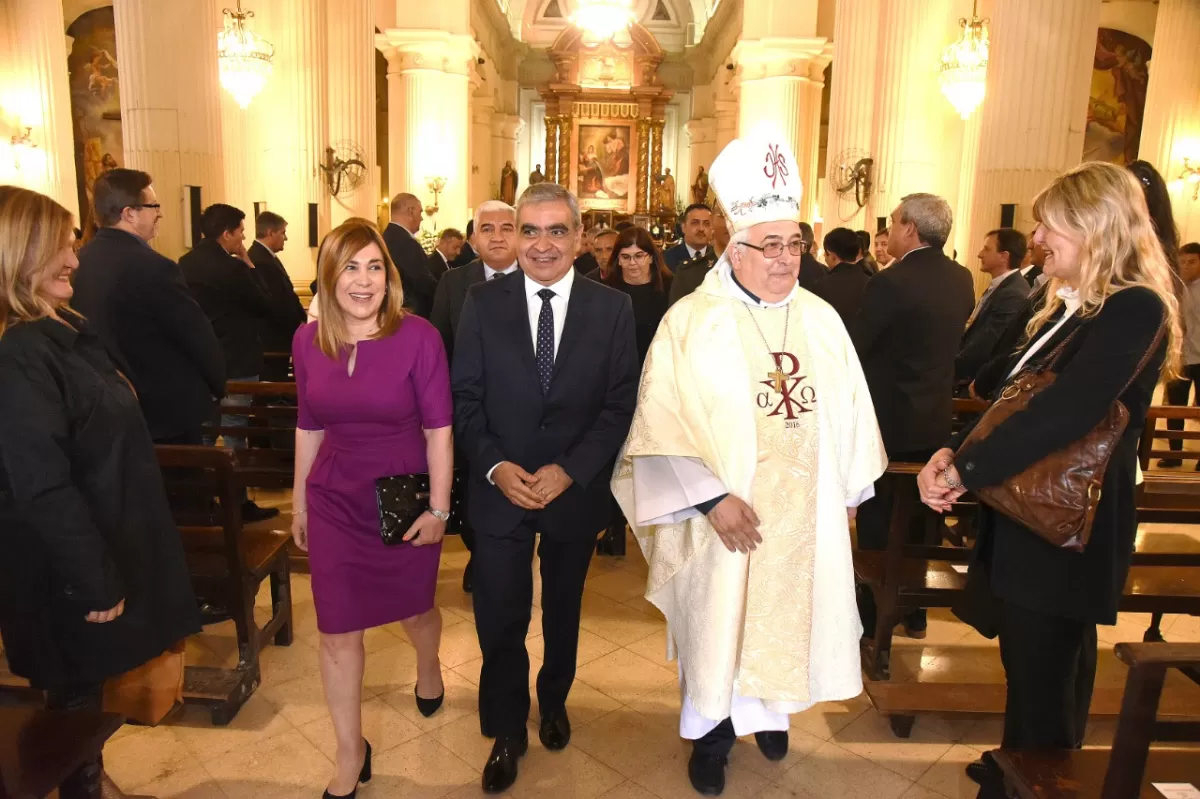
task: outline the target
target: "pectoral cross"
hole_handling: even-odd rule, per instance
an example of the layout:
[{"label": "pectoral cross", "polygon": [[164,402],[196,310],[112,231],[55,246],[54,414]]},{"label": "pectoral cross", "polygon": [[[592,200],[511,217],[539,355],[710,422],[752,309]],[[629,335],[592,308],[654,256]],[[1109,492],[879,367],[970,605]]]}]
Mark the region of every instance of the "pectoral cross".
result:
[{"label": "pectoral cross", "polygon": [[772,381],[775,392],[779,394],[783,393],[785,382],[788,375],[782,371],[781,367],[777,364],[775,371],[767,373],[768,379]]}]

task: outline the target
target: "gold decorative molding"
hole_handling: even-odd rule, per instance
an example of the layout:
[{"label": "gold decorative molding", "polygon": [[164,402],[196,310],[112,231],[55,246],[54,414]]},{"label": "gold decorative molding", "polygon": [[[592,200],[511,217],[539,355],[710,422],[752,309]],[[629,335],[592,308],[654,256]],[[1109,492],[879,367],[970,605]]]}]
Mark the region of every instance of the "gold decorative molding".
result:
[{"label": "gold decorative molding", "polygon": [[650,118],[642,117],[637,120],[638,140],[638,177],[636,191],[636,212],[640,214],[649,213],[650,157]]},{"label": "gold decorative molding", "polygon": [[577,102],[572,105],[572,116],[583,119],[627,119],[634,120],[639,117],[639,105],[635,102]]}]

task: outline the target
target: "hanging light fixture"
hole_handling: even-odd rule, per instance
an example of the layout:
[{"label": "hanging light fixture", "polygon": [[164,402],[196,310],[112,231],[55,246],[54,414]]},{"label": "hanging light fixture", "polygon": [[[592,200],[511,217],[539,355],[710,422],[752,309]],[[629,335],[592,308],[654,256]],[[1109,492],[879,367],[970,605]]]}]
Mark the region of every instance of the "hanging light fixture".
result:
[{"label": "hanging light fixture", "polygon": [[982,102],[985,94],[989,44],[987,25],[989,20],[977,16],[977,0],[974,1],[971,19],[960,18],[959,25],[963,28],[961,37],[945,49],[942,55],[939,79],[942,91],[964,120],[969,118]]},{"label": "hanging light fixture", "polygon": [[572,24],[584,31],[589,40],[606,41],[627,28],[635,19],[631,0],[578,0],[576,11],[570,18]]},{"label": "hanging light fixture", "polygon": [[235,99],[241,108],[245,109],[262,88],[271,73],[274,50],[272,45],[247,27],[246,21],[254,16],[253,11],[242,11],[241,0],[237,0],[237,10],[223,9],[224,29],[218,33],[218,47],[219,69],[221,84]]}]

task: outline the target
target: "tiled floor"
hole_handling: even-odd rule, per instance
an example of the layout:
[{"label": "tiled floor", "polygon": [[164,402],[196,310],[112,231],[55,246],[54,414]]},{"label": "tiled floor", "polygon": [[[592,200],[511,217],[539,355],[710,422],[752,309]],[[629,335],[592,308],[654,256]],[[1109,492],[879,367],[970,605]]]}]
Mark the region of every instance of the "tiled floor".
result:
[{"label": "tiled floor", "polygon": [[[586,588],[577,680],[567,703],[574,731],[570,747],[555,754],[542,749],[531,722],[531,746],[511,795],[518,798],[591,799],[667,799],[694,796],[685,775],[689,747],[677,734],[679,699],[674,664],[666,662],[663,618],[642,597],[646,566],[632,541],[627,558],[595,558]],[[204,713],[188,710],[178,719],[154,729],[124,728],[105,748],[106,767],[125,791],[189,799],[226,799],[319,796],[332,770],[333,734],[322,696],[315,647],[318,639],[308,577],[294,576],[297,641],[289,648],[269,647],[264,654],[264,684],[228,728],[213,728]],[[731,760],[725,796],[735,799],[862,797],[870,799],[955,799],[975,796],[975,786],[963,775],[963,766],[999,743],[1000,720],[956,721],[921,718],[908,741],[898,740],[864,697],[823,705],[792,718],[791,753],[779,764],[765,761],[751,739],[738,741]],[[491,745],[480,735],[476,703],[480,661],[470,598],[459,588],[466,555],[458,538],[449,538],[444,549],[438,595],[445,626],[441,650],[447,694],[443,710],[427,720],[414,707],[415,654],[399,624],[370,632],[363,709],[366,732],[375,750],[374,780],[359,791],[362,797],[420,798],[481,796],[480,771]],[[943,612],[932,612],[928,638],[921,643],[897,637],[893,669],[895,680],[1003,681],[996,647]],[[1140,640],[1146,618],[1130,616],[1117,627],[1102,630],[1100,685],[1120,685],[1124,669],[1111,655],[1112,641]],[[223,624],[188,643],[192,662],[216,664],[234,657],[231,628]],[[1200,618],[1168,617],[1164,632],[1171,640],[1200,640]],[[534,670],[541,664],[540,612],[535,606],[528,643]],[[1092,745],[1111,740],[1112,724],[1097,724],[1088,739]]]}]

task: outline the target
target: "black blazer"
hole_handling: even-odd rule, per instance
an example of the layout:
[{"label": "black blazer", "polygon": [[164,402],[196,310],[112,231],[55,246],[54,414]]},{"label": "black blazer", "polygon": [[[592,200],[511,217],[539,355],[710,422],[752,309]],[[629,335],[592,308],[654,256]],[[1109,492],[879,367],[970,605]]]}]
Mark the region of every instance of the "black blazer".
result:
[{"label": "black blazer", "polygon": [[265,352],[280,353],[289,353],[295,331],[307,321],[305,310],[284,267],[276,255],[256,240],[247,251],[256,268],[253,275],[264,289],[273,311],[272,315],[260,324],[260,335]]},{"label": "black blazer", "polygon": [[1034,265],[1023,277],[1027,282],[1031,288],[1035,288],[1037,279],[1043,274],[1043,266]]},{"label": "black blazer", "polygon": [[190,289],[211,323],[221,343],[228,380],[262,375],[263,366],[263,347],[259,328],[274,317],[274,309],[260,280],[244,262],[227,252],[214,239],[204,239],[180,259],[180,268]]},{"label": "black blazer", "polygon": [[994,356],[980,368],[974,379],[977,394],[982,397],[991,396],[998,385],[1005,381],[1011,366],[1011,359],[1024,341],[1026,327],[1036,311],[1042,307],[1046,298],[1048,283],[1043,283],[1027,297],[1015,317],[1011,320],[996,347]]},{"label": "black blazer", "polygon": [[798,280],[800,287],[810,291],[815,291],[816,287],[827,278],[829,270],[819,262],[809,253],[804,253],[801,258]]},{"label": "black blazer", "polygon": [[450,263],[450,268],[455,268],[466,265],[478,257],[469,240],[465,241],[462,249],[459,255],[454,261]]},{"label": "black blazer", "polygon": [[574,268],[581,274],[587,276],[593,271],[599,269],[599,263],[592,252],[585,252],[576,258],[574,262]]},{"label": "black blazer", "polygon": [[407,231],[395,223],[389,223],[383,231],[383,237],[390,255],[400,274],[405,297],[405,305],[418,315],[428,319],[431,312],[437,281],[430,272],[428,266],[428,256],[417,240]]},{"label": "black blazer", "polygon": [[438,283],[434,298],[430,321],[441,334],[449,359],[453,363],[453,348],[464,304],[470,287],[486,280],[485,266],[481,260],[476,260],[466,265],[449,270]]},{"label": "black blazer", "polygon": [[842,262],[828,272],[825,278],[813,289],[813,293],[827,302],[836,310],[848,330],[851,326],[860,306],[868,282],[872,276],[862,260],[855,262]]},{"label": "black blazer", "polygon": [[973,380],[981,368],[994,356],[1000,354],[999,348],[1012,321],[1019,316],[1027,301],[1030,291],[1029,283],[1017,272],[1010,272],[987,298],[963,335],[960,351],[955,362],[955,375],[957,380],[964,381]]},{"label": "black blazer", "polygon": [[700,260],[710,256],[715,264],[716,258],[715,250],[712,245],[708,245],[702,254],[693,259],[685,242],[680,243],[665,250],[663,254],[664,260],[668,268],[674,273],[682,265],[687,262],[694,260]]},{"label": "black blazer", "polygon": [[[1113,624],[1130,565],[1137,526],[1135,484],[1138,443],[1166,351],[1165,341],[1128,390],[1119,394],[1152,341],[1166,313],[1157,295],[1142,286],[1116,291],[1092,319],[1071,318],[1033,357],[1037,362],[1074,331],[1078,331],[1060,357],[1057,380],[1032,399],[1027,408],[1004,421],[985,440],[960,452],[955,461],[964,485],[973,490],[996,485],[1086,435],[1105,417],[1114,400],[1120,399],[1131,419],[1108,464],[1090,540],[1082,554],[1056,548],[1008,517],[985,508],[972,568],[989,567],[992,592],[1001,599],[1042,613],[1092,623]],[[970,428],[948,442],[956,450]],[[1010,372],[1019,355],[1009,362]]]},{"label": "black blazer", "polygon": [[974,305],[974,288],[971,273],[936,249],[924,248],[911,253],[869,279],[851,334],[869,387],[886,450],[891,456],[938,448],[950,435],[954,378],[954,364],[965,325]]},{"label": "black blazer", "polygon": [[[161,654],[168,646],[202,629],[179,533],[172,517],[150,437],[136,398],[97,337],[48,319],[12,325],[0,338],[0,540],[0,632],[11,669],[42,689],[102,683]],[[112,609],[122,599],[126,601],[124,615],[105,625],[85,622],[88,612]]]},{"label": "black blazer", "polygon": [[701,284],[718,259],[714,251],[710,247],[707,253],[692,260],[686,260],[673,269],[673,278],[668,298],[668,307],[696,290]]},{"label": "black blazer", "polygon": [[89,320],[89,325],[126,364],[151,433],[155,441],[191,439],[199,443],[201,426],[211,420],[215,397],[224,397],[226,373],[221,347],[210,322],[190,292],[178,266],[132,234],[112,228],[103,228],[79,253],[80,266],[75,276],[72,306]]},{"label": "black blazer", "polygon": [[502,461],[512,461],[531,473],[547,464],[558,463],[575,482],[544,510],[527,515],[544,537],[591,537],[608,524],[611,502],[609,469],[629,430],[636,401],[639,374],[634,319],[630,299],[625,294],[578,276],[574,279],[549,393],[543,397],[536,371],[524,274],[517,273],[473,287],[467,298],[457,336],[452,371],[456,433],[469,465],[468,518],[478,535],[504,535],[527,518],[526,511],[510,503],[500,490],[487,481],[486,472]]},{"label": "black blazer", "polygon": [[447,261],[441,253],[435,249],[434,252],[430,253],[427,259],[427,266],[432,277],[437,281],[441,279],[450,267]]}]

